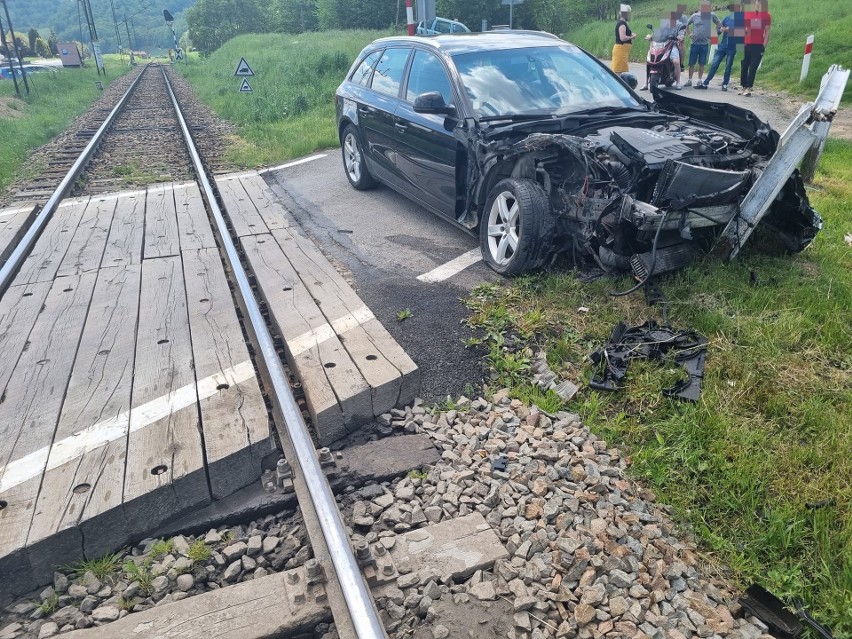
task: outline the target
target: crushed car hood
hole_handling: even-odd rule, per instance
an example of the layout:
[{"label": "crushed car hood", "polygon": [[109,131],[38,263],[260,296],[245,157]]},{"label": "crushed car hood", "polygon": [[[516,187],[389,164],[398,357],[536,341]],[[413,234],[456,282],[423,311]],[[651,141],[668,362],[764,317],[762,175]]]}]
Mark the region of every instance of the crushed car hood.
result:
[{"label": "crushed car hood", "polygon": [[[736,219],[741,203],[769,164],[779,145],[779,134],[749,111],[726,104],[709,103],[662,91],[658,106],[644,111],[623,109],[590,117],[576,115],[471,128],[464,130],[477,155],[467,168],[468,201],[483,203],[491,186],[504,177],[535,179],[548,195],[558,231],[554,240],[557,251],[566,251],[609,272],[630,271],[642,279],[686,266],[701,254],[711,251],[722,230]],[[793,170],[761,223],[775,230],[791,252],[805,249],[821,227],[821,217],[810,207],[799,173]],[[479,212],[468,209],[458,221],[471,227],[476,224]]]}]

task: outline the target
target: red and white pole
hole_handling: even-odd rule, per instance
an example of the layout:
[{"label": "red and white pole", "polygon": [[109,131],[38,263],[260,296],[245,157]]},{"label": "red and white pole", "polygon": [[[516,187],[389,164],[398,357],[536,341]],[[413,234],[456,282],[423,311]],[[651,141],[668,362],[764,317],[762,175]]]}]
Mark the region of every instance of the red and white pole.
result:
[{"label": "red and white pole", "polygon": [[800,83],[804,81],[808,74],[810,61],[814,40],[814,35],[809,35],[807,38],[805,47],[800,79]]},{"label": "red and white pole", "polygon": [[415,30],[414,15],[412,3],[412,0],[406,0],[406,10],[408,29],[408,35],[412,36],[415,35]]},{"label": "red and white pole", "polygon": [[711,40],[710,44],[711,44],[709,52],[709,57],[708,59],[711,63],[714,58],[715,54],[718,44],[719,38],[717,33],[711,33]]}]

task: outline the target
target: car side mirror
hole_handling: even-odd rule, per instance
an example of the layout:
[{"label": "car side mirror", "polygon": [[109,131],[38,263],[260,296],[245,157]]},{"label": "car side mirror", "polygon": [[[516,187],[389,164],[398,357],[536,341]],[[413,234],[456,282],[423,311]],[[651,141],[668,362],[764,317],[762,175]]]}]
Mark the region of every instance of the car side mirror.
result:
[{"label": "car side mirror", "polygon": [[454,106],[446,104],[442,95],[439,91],[425,93],[417,96],[414,101],[413,108],[416,113],[427,114],[437,114],[451,116],[455,116],[456,110]]}]

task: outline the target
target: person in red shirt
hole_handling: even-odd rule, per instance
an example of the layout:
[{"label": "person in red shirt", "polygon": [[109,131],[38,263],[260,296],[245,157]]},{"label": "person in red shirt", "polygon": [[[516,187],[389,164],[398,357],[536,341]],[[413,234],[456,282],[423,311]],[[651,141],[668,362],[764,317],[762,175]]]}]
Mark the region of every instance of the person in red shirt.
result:
[{"label": "person in red shirt", "polygon": [[755,76],[769,41],[771,22],[771,15],[768,10],[768,2],[764,0],[754,0],[753,9],[745,11],[744,20],[744,55],[741,65],[741,95],[751,96]]}]

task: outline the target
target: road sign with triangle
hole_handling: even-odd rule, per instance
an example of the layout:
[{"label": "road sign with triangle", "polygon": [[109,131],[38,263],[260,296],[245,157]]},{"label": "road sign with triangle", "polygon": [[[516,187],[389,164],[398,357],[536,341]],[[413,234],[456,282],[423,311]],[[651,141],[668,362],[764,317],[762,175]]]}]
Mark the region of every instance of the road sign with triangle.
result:
[{"label": "road sign with triangle", "polygon": [[255,75],[255,74],[249,65],[244,57],[241,57],[234,75],[238,77],[251,77]]},{"label": "road sign with triangle", "polygon": [[249,83],[247,79],[244,78],[240,87],[239,92],[252,92],[253,90]]}]

